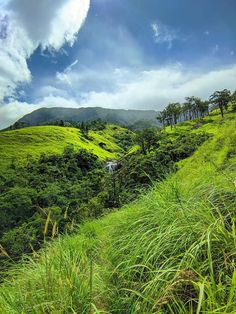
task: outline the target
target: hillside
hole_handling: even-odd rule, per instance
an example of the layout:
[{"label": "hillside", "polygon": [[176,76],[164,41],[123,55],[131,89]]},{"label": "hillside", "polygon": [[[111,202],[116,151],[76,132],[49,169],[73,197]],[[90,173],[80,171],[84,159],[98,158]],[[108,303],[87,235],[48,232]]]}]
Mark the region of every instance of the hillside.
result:
[{"label": "hillside", "polygon": [[[235,219],[236,198],[235,193],[236,161],[236,117],[232,115],[224,119],[215,118],[208,126],[214,136],[202,145],[192,157],[180,162],[178,172],[161,183],[157,183],[151,192],[144,195],[138,200],[118,211],[98,220],[86,223],[79,227],[77,235],[64,237],[51,244],[31,261],[15,267],[10,276],[0,288],[0,309],[2,314],[15,313],[110,313],[118,314],[147,313],[235,313],[236,299],[235,242],[236,244]],[[193,122],[190,129],[195,130]]]},{"label": "hillside", "polygon": [[69,122],[85,122],[100,119],[109,123],[115,123],[124,126],[130,126],[140,124],[144,124],[152,126],[157,126],[158,122],[156,119],[158,112],[153,110],[134,110],[112,109],[108,109],[96,107],[92,108],[57,108],[41,108],[32,112],[32,113],[26,115],[17,121],[20,123],[24,123],[29,126],[48,124],[52,122],[63,120]]},{"label": "hillside", "polygon": [[89,139],[85,138],[78,129],[72,128],[53,126],[42,126],[25,128],[17,130],[7,131],[0,133],[0,150],[1,168],[10,164],[13,160],[18,163],[24,162],[30,154],[35,160],[43,153],[47,154],[58,153],[62,153],[65,147],[69,145],[73,145],[75,149],[79,149],[83,148],[93,153],[103,160],[110,158],[113,159],[118,158],[122,153],[122,148],[116,143],[115,136],[122,134],[127,130],[117,126],[108,125],[104,131],[89,131]]},{"label": "hillside", "polygon": [[[166,132],[171,135],[180,134],[180,133],[184,134],[187,132],[195,133],[196,134],[201,132],[205,132],[213,135],[217,135],[219,131],[219,126],[224,123],[225,120],[221,118],[221,117],[218,110],[215,110],[210,113],[212,114],[205,116],[200,122],[198,119],[189,121],[185,121],[175,126],[177,127],[171,128],[169,125],[166,129]],[[229,121],[235,121],[235,113],[230,111],[225,114],[225,119]]]}]

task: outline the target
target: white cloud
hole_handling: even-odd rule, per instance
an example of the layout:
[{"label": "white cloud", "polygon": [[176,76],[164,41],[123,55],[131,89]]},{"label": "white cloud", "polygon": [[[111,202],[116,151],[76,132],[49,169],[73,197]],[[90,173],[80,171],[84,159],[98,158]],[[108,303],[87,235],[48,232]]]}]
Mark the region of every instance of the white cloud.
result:
[{"label": "white cloud", "polygon": [[152,22],[151,27],[154,33],[155,38],[158,38],[160,36],[160,32],[159,27],[157,24],[158,23],[153,23]]},{"label": "white cloud", "polygon": [[32,104],[24,103],[16,101],[12,101],[11,103],[0,106],[0,118],[1,116],[0,125],[0,129],[5,128],[11,125],[12,124],[22,116],[26,114],[27,113],[34,111],[36,109],[38,109],[38,107]]},{"label": "white cloud", "polygon": [[169,50],[170,48],[171,50],[173,43],[173,41],[178,40],[182,40],[184,39],[180,37],[176,30],[173,29],[161,23],[159,23],[155,22],[151,24],[151,28],[153,32],[155,42],[159,44],[161,44],[166,43]]},{"label": "white cloud", "polygon": [[58,97],[56,96],[62,97],[66,99],[67,98],[68,100],[69,96],[68,93],[66,89],[58,88],[52,85],[45,85],[39,88],[34,96],[37,98],[35,99],[42,99],[46,97]]},{"label": "white cloud", "polygon": [[71,82],[70,74],[72,70],[72,68],[76,66],[78,62],[77,58],[73,63],[68,66],[63,72],[57,72],[56,74],[56,78],[59,82],[64,83],[70,85],[72,85],[72,80]]},{"label": "white cloud", "polygon": [[43,50],[47,48],[54,50],[59,50],[63,45],[66,42],[72,45],[81,26],[86,18],[90,3],[90,0],[42,0],[38,1],[20,0],[0,0],[0,6],[1,10],[0,17],[0,100],[12,93],[19,83],[28,83],[31,79],[31,74],[27,65],[27,59],[30,57],[37,47],[41,46]]},{"label": "white cloud", "polygon": [[74,107],[78,107],[78,103],[75,100],[71,99],[67,99],[64,97],[50,95],[50,96],[46,97],[42,100],[36,104],[27,103],[25,102],[21,102],[14,100],[11,102],[2,106],[0,106],[0,118],[1,116],[0,125],[0,129],[10,126],[20,118],[26,114],[38,109],[42,107],[70,107],[68,108]]},{"label": "white cloud", "polygon": [[[102,90],[109,91],[114,91],[118,88],[120,88],[128,83],[134,79],[134,72],[127,68],[112,68],[108,67],[104,68],[103,67],[95,68],[79,68],[69,66],[62,72],[56,72],[56,80],[54,79],[57,88],[63,89],[77,97],[83,93],[87,94],[86,93],[91,90],[98,91]],[[40,97],[41,95],[41,90],[40,88],[37,96]]]},{"label": "white cloud", "polygon": [[[99,92],[95,91],[88,92],[81,94],[79,93],[74,97],[69,96],[67,89],[59,88],[50,85],[44,86],[41,90],[41,99],[34,104],[22,103],[14,101],[0,108],[0,128],[7,127],[25,114],[41,107],[93,107],[98,106],[108,108],[145,109],[150,109],[161,110],[170,102],[183,102],[186,96],[197,96],[206,99],[215,91],[227,88],[233,91],[236,89],[236,63],[230,67],[204,73],[199,73],[186,69],[182,65],[178,64],[158,69],[142,71],[129,72],[128,69],[114,69],[113,75],[109,76],[110,80],[110,84],[116,87],[114,91],[107,92],[105,88]],[[100,73],[88,73],[87,79],[91,76],[95,79],[99,77]],[[72,82],[72,88],[76,90],[78,79]],[[71,71],[70,75],[75,75],[77,71]],[[106,72],[103,77],[107,76]]]},{"label": "white cloud", "polygon": [[205,73],[196,73],[186,69],[180,65],[171,66],[150,71],[143,71],[139,73],[134,73],[132,80],[119,89],[118,91],[113,93],[101,92],[92,92],[85,94],[81,105],[86,106],[100,106],[110,108],[150,109],[154,109],[159,110],[166,106],[169,102],[184,101],[185,97],[193,95],[207,99],[215,90],[226,88],[231,89],[232,91],[236,89],[236,64],[229,68],[225,68]]}]

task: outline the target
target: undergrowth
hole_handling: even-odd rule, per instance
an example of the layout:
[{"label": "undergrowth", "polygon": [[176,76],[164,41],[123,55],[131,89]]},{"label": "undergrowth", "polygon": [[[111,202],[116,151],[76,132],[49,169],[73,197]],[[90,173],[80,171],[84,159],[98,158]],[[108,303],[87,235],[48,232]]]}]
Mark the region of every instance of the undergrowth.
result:
[{"label": "undergrowth", "polygon": [[236,248],[236,199],[235,195],[236,163],[236,124],[233,120],[221,125],[214,138],[203,144],[193,157],[179,163],[179,172],[161,183],[157,183],[154,189],[135,202],[119,211],[108,215],[101,219],[83,224],[79,229],[77,235],[73,237],[66,236],[49,245],[38,255],[31,259],[29,258],[12,270],[4,284],[0,288],[0,312],[4,314],[13,313],[56,313],[103,313],[126,314],[136,313],[145,314],[157,313],[161,314],[168,313],[236,313],[236,272],[235,268]]}]

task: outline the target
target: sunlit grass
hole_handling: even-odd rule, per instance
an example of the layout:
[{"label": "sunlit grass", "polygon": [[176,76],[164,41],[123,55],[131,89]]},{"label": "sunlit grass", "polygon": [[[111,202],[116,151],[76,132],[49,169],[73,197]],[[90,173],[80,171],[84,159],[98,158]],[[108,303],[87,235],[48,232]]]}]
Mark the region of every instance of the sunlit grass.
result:
[{"label": "sunlit grass", "polygon": [[202,145],[192,157],[179,164],[179,171],[164,182],[156,184],[153,190],[119,211],[108,215],[101,219],[83,224],[74,237],[66,236],[49,245],[33,260],[28,260],[13,269],[8,279],[0,288],[0,313],[35,313],[113,313],[118,314],[145,313],[235,313],[236,305],[236,273],[235,269],[236,249],[236,188],[235,184],[236,172],[236,120],[229,119],[222,123],[217,121],[217,131],[212,139]]},{"label": "sunlit grass", "polygon": [[[0,168],[10,164],[14,161],[20,163],[24,163],[29,155],[36,159],[43,153],[47,154],[58,153],[62,153],[65,147],[72,144],[75,149],[86,149],[98,156],[101,160],[118,158],[122,154],[122,150],[116,143],[113,135],[123,131],[120,127],[109,125],[105,130],[96,132],[92,131],[89,132],[89,139],[84,138],[78,129],[72,128],[52,126],[39,126],[4,132],[0,132],[0,157],[1,163]],[[104,146],[100,146],[99,143],[104,143]]]},{"label": "sunlit grass", "polygon": [[235,120],[235,114],[231,112],[229,112],[225,113],[225,117],[222,119],[220,115],[217,110],[214,110],[210,115],[205,117],[201,120],[199,119],[188,121],[183,122],[178,124],[177,126],[172,128],[169,126],[165,128],[165,131],[169,134],[174,134],[172,135],[179,134],[189,132],[197,133],[200,132],[204,132],[216,135],[219,131],[219,126],[225,123],[229,120]]}]

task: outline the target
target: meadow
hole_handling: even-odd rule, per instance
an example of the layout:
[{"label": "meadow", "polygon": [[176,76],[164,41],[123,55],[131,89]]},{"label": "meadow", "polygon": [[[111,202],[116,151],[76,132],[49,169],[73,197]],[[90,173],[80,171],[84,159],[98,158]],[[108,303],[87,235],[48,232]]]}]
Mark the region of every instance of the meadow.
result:
[{"label": "meadow", "polygon": [[89,139],[86,139],[81,133],[79,129],[67,127],[51,126],[41,126],[31,127],[15,130],[0,132],[0,157],[1,163],[0,167],[4,167],[8,166],[13,162],[22,163],[24,164],[29,156],[34,159],[37,159],[43,153],[47,155],[55,153],[56,154],[62,153],[65,147],[69,145],[73,145],[75,149],[85,149],[98,156],[101,160],[118,158],[123,152],[122,148],[118,146],[113,135],[121,134],[126,130],[120,127],[112,125],[109,125],[105,130],[99,131],[89,131]]}]

